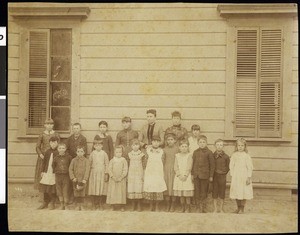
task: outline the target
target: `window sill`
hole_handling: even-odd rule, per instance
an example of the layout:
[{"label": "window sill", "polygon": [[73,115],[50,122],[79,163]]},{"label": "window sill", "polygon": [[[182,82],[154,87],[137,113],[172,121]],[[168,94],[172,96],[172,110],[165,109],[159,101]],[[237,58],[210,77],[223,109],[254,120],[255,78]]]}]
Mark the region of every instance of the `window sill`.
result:
[{"label": "window sill", "polygon": [[[243,138],[248,142],[261,142],[278,143],[288,143],[292,142],[292,139],[286,138]],[[224,138],[223,140],[227,142],[234,142],[239,138],[237,137],[235,138]]]}]

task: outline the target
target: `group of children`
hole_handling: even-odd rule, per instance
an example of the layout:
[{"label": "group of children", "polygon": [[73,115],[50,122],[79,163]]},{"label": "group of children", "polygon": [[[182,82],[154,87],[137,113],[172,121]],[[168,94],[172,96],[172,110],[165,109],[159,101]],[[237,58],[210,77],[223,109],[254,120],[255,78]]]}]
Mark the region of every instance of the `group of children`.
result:
[{"label": "group of children", "polygon": [[[230,186],[230,199],[236,199],[237,205],[236,213],[243,213],[246,199],[253,199],[253,192],[251,179],[253,167],[251,158],[247,152],[246,141],[241,138],[236,141],[235,151],[230,158],[223,150],[224,142],[221,138],[215,141],[216,150],[214,154],[207,146],[207,137],[200,134],[200,125],[193,125],[191,129],[192,135],[188,138],[187,133],[178,123],[167,129],[163,139],[158,135],[149,136],[148,145],[143,144],[139,138],[138,132],[131,129],[131,120],[128,116],[122,119],[123,130],[118,133],[114,148],[111,136],[107,134],[108,124],[104,120],[99,123],[99,133],[94,138],[92,151],[87,158],[87,140],[80,132],[81,126],[78,122],[72,125],[73,133],[65,143],[61,141],[58,134],[53,131],[54,124],[52,119],[46,119],[45,124],[45,130],[39,137],[37,145],[38,157],[35,176],[35,188],[39,189],[44,195],[43,203],[38,209],[50,208],[54,209],[57,195],[60,202],[60,209],[65,209],[66,205],[75,201],[78,210],[82,209],[83,201],[86,195],[90,196],[93,210],[97,209],[101,210],[105,201],[115,210],[119,207],[124,212],[127,199],[131,201],[133,210],[142,211],[142,201],[149,202],[151,211],[159,211],[160,201],[166,200],[166,211],[174,212],[178,197],[180,202],[180,212],[191,212],[191,203],[195,204],[198,212],[207,212],[207,195],[211,190],[214,201],[214,212],[217,212],[218,197],[220,200],[220,212],[224,212],[223,208],[226,188],[226,176],[229,171],[232,178]],[[172,118],[178,119],[178,112],[173,112]]]}]

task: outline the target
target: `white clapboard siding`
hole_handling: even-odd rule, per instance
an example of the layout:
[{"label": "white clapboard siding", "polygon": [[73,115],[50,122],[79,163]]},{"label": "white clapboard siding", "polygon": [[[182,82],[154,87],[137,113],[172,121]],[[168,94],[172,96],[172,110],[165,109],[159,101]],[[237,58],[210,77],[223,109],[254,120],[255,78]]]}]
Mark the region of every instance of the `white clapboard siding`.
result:
[{"label": "white clapboard siding", "polygon": [[112,70],[138,70],[147,71],[152,70],[156,71],[173,70],[219,70],[225,70],[225,58],[207,58],[187,59],[173,58],[169,59],[161,58],[150,59],[140,58],[142,59],[134,58],[82,58],[81,61],[81,70],[103,70],[107,71]]},{"label": "white clapboard siding", "polygon": [[[155,107],[172,107],[176,108],[185,107],[220,107],[220,108],[224,107],[224,96],[217,96],[199,95],[195,96],[173,95],[171,99],[169,95],[155,95],[155,92],[149,91],[148,90],[147,94],[138,96],[139,95],[119,95],[116,93],[109,95],[80,95],[80,103],[83,107],[84,105],[91,107],[95,106],[98,107],[101,102],[102,106],[111,107],[141,107],[145,108],[150,106]],[[169,101],[172,100],[172,102]]]},{"label": "white clapboard siding", "polygon": [[217,20],[215,21],[154,21],[146,21],[108,22],[95,21],[93,22],[83,22],[81,27],[82,29],[82,33],[112,33],[110,32],[119,33],[160,33],[164,32],[175,33],[183,33],[206,32],[226,32],[226,22]]},{"label": "white clapboard siding", "polygon": [[138,46],[117,46],[113,45],[113,46],[104,45],[102,46],[81,46],[81,58],[144,58],[169,58],[167,59],[178,58],[182,59],[187,58],[187,59],[196,58],[225,58],[226,46],[191,46],[186,46],[182,47],[178,45],[174,46],[148,46],[144,45]]},{"label": "white clapboard siding", "polygon": [[117,34],[113,33],[98,34],[92,33],[85,33],[81,34],[81,46],[101,46],[108,45],[115,46],[113,45],[124,46],[167,46],[165,47],[174,46],[178,46],[182,47],[191,46],[226,46],[226,32],[208,32],[178,33],[174,34],[165,32],[165,33],[142,34],[138,33],[122,34],[121,33]]},{"label": "white clapboard siding", "polygon": [[190,83],[198,83],[200,84],[212,82],[213,83],[217,83],[221,82],[225,83],[225,71],[218,71],[214,70],[208,71],[193,71],[189,70],[183,71],[177,71],[173,70],[169,71],[149,71],[145,72],[140,70],[133,71],[81,71],[81,82],[84,83],[97,82],[102,84],[105,83],[114,83],[116,82],[120,84],[123,83],[171,83],[178,83],[182,84],[183,79],[185,82],[185,84]]},{"label": "white clapboard siding", "polygon": [[171,8],[173,7],[167,8],[161,8],[155,12],[152,8],[139,8],[141,9],[133,8],[121,8],[123,9],[115,8],[109,8],[111,9],[103,8],[101,9],[92,7],[90,16],[89,16],[86,21],[132,21],[165,21],[180,20],[184,21],[191,20],[225,20],[221,18],[218,12],[215,8],[205,8],[205,10],[202,8]]}]

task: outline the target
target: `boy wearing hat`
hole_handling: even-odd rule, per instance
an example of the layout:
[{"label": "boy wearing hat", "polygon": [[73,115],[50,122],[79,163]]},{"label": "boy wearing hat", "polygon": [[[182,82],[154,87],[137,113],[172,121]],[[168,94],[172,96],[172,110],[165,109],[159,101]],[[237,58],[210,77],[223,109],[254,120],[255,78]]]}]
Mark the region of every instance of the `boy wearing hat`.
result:
[{"label": "boy wearing hat", "polygon": [[34,183],[34,187],[35,189],[39,189],[39,185],[41,178],[41,173],[44,156],[46,151],[50,148],[50,144],[49,141],[51,137],[57,137],[59,143],[60,138],[58,133],[56,133],[53,129],[54,125],[54,121],[50,118],[49,118],[45,120],[44,124],[45,130],[39,135],[36,146],[36,151],[38,155],[36,163],[35,172]]},{"label": "boy wearing hat", "polygon": [[122,145],[124,148],[123,156],[128,162],[128,154],[131,150],[131,141],[138,138],[138,132],[134,130],[131,129],[131,118],[129,117],[124,117],[123,119],[122,117],[122,122],[123,130],[117,133],[115,145],[116,146]]},{"label": "boy wearing hat", "polygon": [[191,172],[192,177],[194,182],[195,190],[195,199],[196,197],[198,211],[202,213],[206,211],[206,200],[209,186],[209,182],[212,182],[215,168],[215,162],[212,151],[208,149],[207,144],[207,137],[203,135],[199,135],[199,148],[193,152],[193,164]]},{"label": "boy wearing hat", "polygon": [[[140,131],[139,136],[138,138],[141,143],[141,145],[145,150],[149,144],[150,146],[153,139],[153,136],[159,136],[161,140],[165,139],[164,138],[164,132],[163,128],[160,124],[156,122],[156,110],[154,109],[150,109],[146,111],[147,117],[147,124],[144,125]],[[161,143],[160,145],[164,145],[162,141]]]}]

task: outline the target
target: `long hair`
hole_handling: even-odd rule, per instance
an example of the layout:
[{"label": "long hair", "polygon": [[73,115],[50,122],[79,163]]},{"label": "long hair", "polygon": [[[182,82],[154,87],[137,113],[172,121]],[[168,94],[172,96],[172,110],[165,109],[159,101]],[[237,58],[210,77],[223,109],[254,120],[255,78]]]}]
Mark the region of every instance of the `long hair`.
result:
[{"label": "long hair", "polygon": [[248,153],[247,144],[246,140],[243,138],[239,138],[236,140],[235,151],[236,153],[238,150],[237,145],[238,147],[238,142],[243,143],[245,146],[244,150],[247,154]]}]

